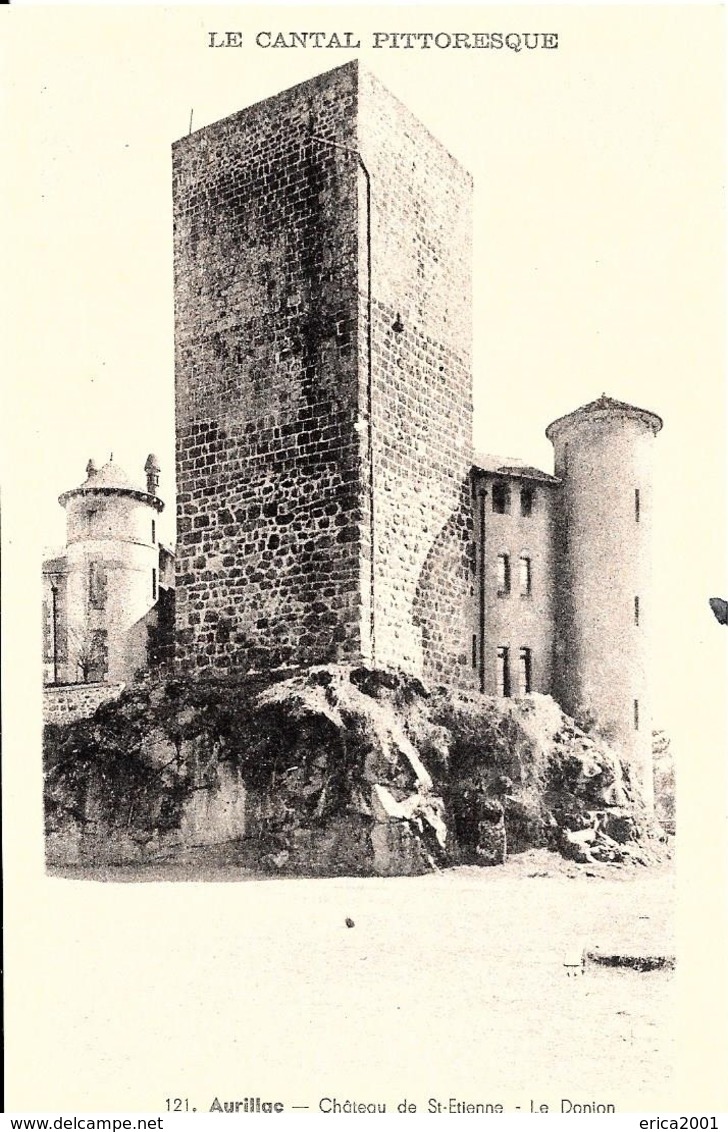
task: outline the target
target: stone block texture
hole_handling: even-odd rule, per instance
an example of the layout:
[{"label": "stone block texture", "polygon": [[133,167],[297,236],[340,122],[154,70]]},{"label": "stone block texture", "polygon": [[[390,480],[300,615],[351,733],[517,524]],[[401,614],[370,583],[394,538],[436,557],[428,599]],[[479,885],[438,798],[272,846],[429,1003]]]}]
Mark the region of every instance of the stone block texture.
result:
[{"label": "stone block texture", "polygon": [[356,63],[350,63],[177,141],[173,151],[175,276],[177,474],[178,480],[177,657],[195,671],[271,669],[358,658],[451,679],[470,678],[469,550],[471,527],[468,477],[471,451],[470,178],[411,115]]},{"label": "stone block texture", "polygon": [[117,698],[126,686],[122,683],[96,683],[88,684],[46,686],[43,690],[43,723],[64,724],[92,716],[101,704]]},{"label": "stone block texture", "polygon": [[[367,542],[373,525],[373,590],[376,663],[398,665],[433,678],[470,683],[472,510],[471,497],[472,433],[471,314],[472,178],[411,114],[367,71],[359,72],[359,149],[368,173],[371,264],[371,422],[374,522],[362,528],[370,567],[372,548]],[[366,210],[361,224],[359,358],[362,387],[368,382]]]}]

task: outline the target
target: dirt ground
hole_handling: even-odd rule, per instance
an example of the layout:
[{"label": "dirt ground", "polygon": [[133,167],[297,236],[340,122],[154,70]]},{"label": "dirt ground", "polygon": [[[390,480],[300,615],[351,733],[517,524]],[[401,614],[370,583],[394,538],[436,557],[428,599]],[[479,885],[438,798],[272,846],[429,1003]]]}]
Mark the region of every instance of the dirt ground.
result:
[{"label": "dirt ground", "polygon": [[[111,933],[124,908],[146,907],[155,952],[171,949],[176,970],[189,969],[183,1012],[155,1010],[169,992],[162,962],[154,981],[136,956],[142,943],[130,932],[130,968],[124,975],[147,995],[150,1011],[130,1005],[139,1015],[139,1042],[129,1058],[147,1057],[160,1067],[175,1066],[176,1085],[167,1074],[164,1094],[187,1095],[194,1080],[192,1103],[202,1112],[216,1096],[243,1097],[285,1079],[286,1102],[317,1108],[322,1096],[386,1101],[390,1112],[406,1096],[426,1112],[429,1099],[498,1102],[528,1111],[531,1101],[559,1109],[562,1101],[613,1103],[619,1112],[663,1107],[673,1064],[672,974],[586,966],[585,973],[570,976],[565,962],[583,950],[636,955],[673,956],[673,882],[669,866],[628,870],[579,866],[536,850],[511,859],[503,868],[463,867],[415,878],[260,879],[245,876],[224,860],[195,861],[196,875],[212,884],[188,884],[190,864],[63,871],[66,877],[112,881],[94,888],[109,912],[101,933]],[[94,1028],[102,1024],[91,1006],[80,1056],[94,1063]],[[99,975],[90,959],[89,991],[104,995]],[[72,884],[79,901],[91,886]],[[216,1045],[215,1033],[235,1036]],[[112,883],[145,879],[158,884]]]}]

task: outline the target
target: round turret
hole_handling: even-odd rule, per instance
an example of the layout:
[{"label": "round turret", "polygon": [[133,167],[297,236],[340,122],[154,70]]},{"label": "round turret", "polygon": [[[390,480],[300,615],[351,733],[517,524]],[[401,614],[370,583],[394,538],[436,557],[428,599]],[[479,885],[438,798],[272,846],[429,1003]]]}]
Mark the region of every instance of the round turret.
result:
[{"label": "round turret", "polygon": [[555,448],[555,473],[563,482],[558,532],[556,667],[559,697],[565,709],[578,719],[588,720],[630,760],[634,780],[649,806],[653,800],[650,683],[652,478],[653,441],[663,422],[656,414],[604,396],[553,422],[545,431]]},{"label": "round turret", "polygon": [[66,512],[67,535],[65,593],[64,598],[67,624],[68,652],[66,680],[93,678],[126,681],[147,663],[147,619],[158,598],[159,549],[156,524],[164,503],[154,494],[135,484],[112,458],[98,470],[91,459],[86,467],[87,479],[81,484],[58,497]]}]

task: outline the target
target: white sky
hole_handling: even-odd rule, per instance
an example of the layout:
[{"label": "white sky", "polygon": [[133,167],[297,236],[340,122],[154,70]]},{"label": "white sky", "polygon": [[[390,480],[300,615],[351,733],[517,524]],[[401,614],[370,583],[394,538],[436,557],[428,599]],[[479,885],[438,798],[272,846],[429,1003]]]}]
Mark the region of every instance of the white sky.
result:
[{"label": "white sky", "polygon": [[[708,703],[707,685],[686,670],[724,663],[706,600],[725,591],[723,328],[724,301],[721,26],[720,9],[650,8],[507,9],[449,9],[446,22],[431,9],[212,9],[27,9],[16,11],[3,45],[12,115],[4,115],[3,136],[9,150],[6,216],[11,310],[7,332],[13,364],[6,390],[5,500],[11,540],[21,522],[28,550],[63,542],[63,517],[57,494],[82,481],[87,458],[114,459],[142,482],[144,457],[153,449],[162,463],[161,497],[169,503],[160,534],[173,539],[173,362],[171,142],[186,132],[192,108],[195,129],[351,58],[352,52],[260,50],[251,40],[260,29],[354,29],[367,45],[373,30],[558,30],[559,51],[361,51],[357,53],[475,176],[474,377],[477,447],[551,468],[551,447],[542,432],[550,420],[603,393],[658,411],[666,424],[656,443],[657,722],[680,732],[674,697],[689,681],[694,702]],[[207,48],[209,30],[243,30],[247,45],[238,51]]]}]

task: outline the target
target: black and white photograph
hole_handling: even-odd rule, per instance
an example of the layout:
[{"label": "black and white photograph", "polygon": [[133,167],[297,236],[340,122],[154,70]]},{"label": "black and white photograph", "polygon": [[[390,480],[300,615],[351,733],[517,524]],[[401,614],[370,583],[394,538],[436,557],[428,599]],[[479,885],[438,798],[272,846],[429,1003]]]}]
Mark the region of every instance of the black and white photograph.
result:
[{"label": "black and white photograph", "polygon": [[722,13],[710,7],[221,7],[19,8],[6,16],[7,295],[3,495],[3,761],[8,1111],[52,1112],[524,1115],[726,1111],[726,942],[725,167]]}]

